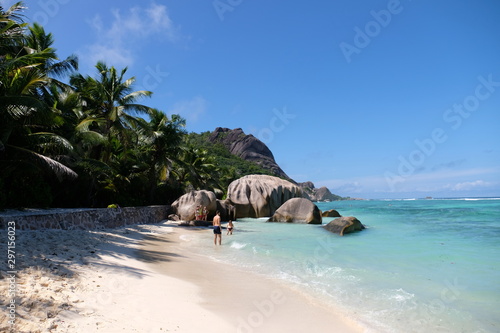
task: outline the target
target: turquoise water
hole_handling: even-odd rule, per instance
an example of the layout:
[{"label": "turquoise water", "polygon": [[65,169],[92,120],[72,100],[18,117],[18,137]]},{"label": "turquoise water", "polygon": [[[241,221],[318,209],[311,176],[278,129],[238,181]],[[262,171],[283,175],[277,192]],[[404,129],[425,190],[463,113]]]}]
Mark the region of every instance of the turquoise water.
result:
[{"label": "turquoise water", "polygon": [[[362,324],[371,332],[500,332],[500,199],[489,199],[377,200],[316,203],[321,210],[336,209],[344,216],[356,216],[368,229],[341,237],[327,232],[320,226],[296,224],[266,223],[264,219],[241,219],[236,222],[234,236],[223,236],[223,249],[210,246],[212,238],[202,232],[191,241],[200,242],[205,255],[279,280],[345,310],[348,315]],[[325,218],[323,224],[327,223],[334,218]]]}]

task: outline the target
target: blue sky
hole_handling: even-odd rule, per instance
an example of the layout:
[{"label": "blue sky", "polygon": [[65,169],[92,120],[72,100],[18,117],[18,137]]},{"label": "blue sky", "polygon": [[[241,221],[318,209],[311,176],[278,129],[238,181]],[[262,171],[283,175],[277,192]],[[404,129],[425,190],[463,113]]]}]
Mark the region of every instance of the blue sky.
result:
[{"label": "blue sky", "polygon": [[[187,121],[187,130],[191,132],[213,131],[216,127],[240,128],[264,141],[273,152],[277,161],[289,176],[298,181],[313,181],[317,187],[326,186],[337,194],[354,197],[379,198],[471,196],[500,196],[500,19],[500,3],[496,0],[459,1],[445,0],[300,1],[218,0],[148,1],[41,0],[25,2],[30,7],[25,16],[41,23],[55,36],[58,53],[62,58],[73,53],[79,55],[81,72],[92,74],[97,59],[119,68],[127,66],[129,75],[137,78],[137,89],[151,89],[155,95],[144,103],[171,113],[180,113]],[[14,1],[1,1],[5,5]]]}]

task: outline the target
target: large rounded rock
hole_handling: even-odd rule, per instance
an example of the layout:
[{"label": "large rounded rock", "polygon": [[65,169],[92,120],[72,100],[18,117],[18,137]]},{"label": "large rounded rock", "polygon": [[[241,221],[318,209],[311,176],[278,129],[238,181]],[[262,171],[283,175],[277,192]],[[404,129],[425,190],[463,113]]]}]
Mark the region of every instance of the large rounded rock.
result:
[{"label": "large rounded rock", "polygon": [[340,213],[334,209],[330,209],[330,210],[322,212],[322,217],[341,217]]},{"label": "large rounded rock", "polygon": [[322,220],[321,213],[319,209],[313,202],[308,199],[304,198],[292,198],[279,207],[274,214],[268,221],[271,222],[293,222],[298,223],[317,224],[321,224]]},{"label": "large rounded rock", "polygon": [[205,190],[201,190],[197,191],[192,191],[183,195],[172,204],[171,207],[173,211],[181,220],[188,221],[195,219],[195,211],[197,206],[206,206],[208,211],[208,216],[213,217],[217,209],[217,201],[216,196],[213,192]]},{"label": "large rounded rock", "polygon": [[245,217],[269,217],[273,215],[276,210],[289,199],[302,196],[302,191],[298,186],[288,181],[273,176],[263,175],[248,175],[234,181],[229,185],[227,197],[228,201],[236,208],[236,218]]},{"label": "large rounded rock", "polygon": [[348,233],[365,229],[364,225],[356,218],[352,216],[347,217],[341,217],[334,220],[323,227],[331,232],[339,234],[341,236]]},{"label": "large rounded rock", "polygon": [[220,213],[221,220],[224,221],[235,220],[235,209],[233,205],[227,200],[217,200],[217,209]]}]

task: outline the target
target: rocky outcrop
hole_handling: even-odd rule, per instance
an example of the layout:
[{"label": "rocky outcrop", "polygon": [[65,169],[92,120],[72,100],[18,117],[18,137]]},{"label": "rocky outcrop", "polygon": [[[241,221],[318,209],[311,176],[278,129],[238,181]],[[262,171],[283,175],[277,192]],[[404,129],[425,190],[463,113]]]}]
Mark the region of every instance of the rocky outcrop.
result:
[{"label": "rocky outcrop", "polygon": [[331,193],[329,189],[326,187],[324,186],[317,189],[316,188],[315,197],[316,201],[329,201],[338,200],[338,196],[335,195]]},{"label": "rocky outcrop", "polygon": [[292,198],[287,201],[281,206],[279,207],[273,215],[268,221],[271,222],[288,222],[314,224],[322,224],[322,219],[320,211],[314,203],[308,199],[304,198]]},{"label": "rocky outcrop", "polygon": [[316,201],[315,198],[315,184],[310,181],[306,181],[308,182],[297,183],[297,185],[301,187],[303,193],[303,197],[308,199],[312,201]]},{"label": "rocky outcrop", "polygon": [[243,217],[271,217],[281,205],[291,198],[302,197],[302,191],[298,186],[286,180],[281,179],[277,177],[265,175],[248,175],[234,181],[229,185],[227,197],[228,202],[235,207],[235,212],[236,218]]},{"label": "rocky outcrop", "polygon": [[336,233],[342,236],[345,234],[363,230],[365,227],[358,219],[352,216],[347,217],[341,217],[334,220],[323,227],[330,232]]},{"label": "rocky outcrop", "polygon": [[309,199],[312,201],[329,201],[342,200],[342,197],[331,193],[330,190],[326,187],[315,188],[315,186],[312,182],[308,181],[309,182],[297,183],[303,189],[304,197]]},{"label": "rocky outcrop", "polygon": [[213,191],[202,190],[197,191],[192,191],[185,194],[175,201],[171,206],[173,212],[178,216],[180,220],[186,221],[195,220],[195,211],[197,206],[206,206],[208,211],[208,216],[210,220],[214,216],[217,209],[217,201],[216,196]]},{"label": "rocky outcrop", "polygon": [[221,220],[224,221],[235,220],[236,218],[235,211],[235,207],[227,200],[217,200],[217,209],[220,213]]},{"label": "rocky outcrop", "polygon": [[231,154],[235,155],[243,159],[259,165],[263,168],[272,172],[275,176],[287,179],[293,182],[279,166],[276,162],[272,153],[268,147],[261,141],[252,135],[246,135],[241,128],[230,130],[232,129],[217,127],[211,134],[208,139],[211,143],[219,143],[225,146],[229,150]]},{"label": "rocky outcrop", "polygon": [[337,211],[334,209],[330,209],[330,210],[322,212],[322,217],[341,217],[341,216],[338,211]]}]

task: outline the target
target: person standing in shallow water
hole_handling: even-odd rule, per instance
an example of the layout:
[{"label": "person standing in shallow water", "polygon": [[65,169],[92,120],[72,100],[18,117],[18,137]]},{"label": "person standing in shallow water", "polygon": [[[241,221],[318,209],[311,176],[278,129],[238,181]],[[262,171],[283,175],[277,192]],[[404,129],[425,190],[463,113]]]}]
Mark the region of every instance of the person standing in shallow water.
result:
[{"label": "person standing in shallow water", "polygon": [[227,235],[231,234],[232,235],[234,227],[233,222],[231,220],[228,222],[227,229]]},{"label": "person standing in shallow water", "polygon": [[215,216],[213,219],[213,226],[214,240],[214,244],[217,245],[217,238],[220,246],[221,244],[221,237],[222,239],[221,233],[222,235],[221,228],[221,222],[220,213],[221,212],[217,211]]}]

